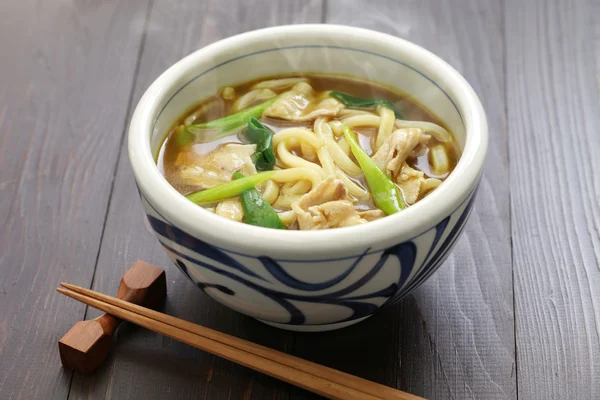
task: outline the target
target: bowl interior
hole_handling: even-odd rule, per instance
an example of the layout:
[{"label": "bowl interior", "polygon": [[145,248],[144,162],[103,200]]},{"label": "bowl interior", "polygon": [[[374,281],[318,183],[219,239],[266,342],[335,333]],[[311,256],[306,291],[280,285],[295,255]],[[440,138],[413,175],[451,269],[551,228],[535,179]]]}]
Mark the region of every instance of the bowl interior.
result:
[{"label": "bowl interior", "polygon": [[156,153],[173,122],[186,110],[203,99],[213,94],[224,85],[232,85],[257,78],[299,72],[308,72],[342,74],[377,82],[400,90],[414,99],[443,121],[454,134],[462,150],[465,143],[465,127],[458,107],[453,99],[452,93],[443,87],[443,83],[429,65],[419,65],[418,60],[411,60],[409,53],[396,52],[393,57],[378,49],[369,50],[342,45],[334,40],[329,44],[323,44],[322,37],[320,41],[307,40],[302,44],[282,45],[272,41],[257,43],[254,48],[227,50],[213,57],[206,57],[195,64],[181,76],[158,108],[154,120],[151,141],[152,153]]},{"label": "bowl interior", "polygon": [[[129,155],[139,189],[145,200],[161,213],[171,225],[222,248],[256,256],[266,255],[290,259],[319,259],[360,254],[366,249],[384,249],[427,231],[460,207],[474,190],[482,171],[487,145],[487,124],[481,104],[472,89],[460,74],[438,57],[414,44],[388,35],[367,30],[342,26],[301,25],[270,28],[247,33],[217,42],[190,55],[172,66],[156,80],[141,99],[132,118],[129,137]],[[213,94],[222,86],[235,84],[262,77],[292,73],[297,71],[348,75],[394,87],[410,96],[440,119],[453,132],[462,151],[461,157],[455,169],[441,186],[426,198],[401,213],[363,225],[329,230],[305,231],[277,231],[229,221],[194,205],[172,188],[160,173],[153,159],[173,122],[184,112],[199,101]]]}]

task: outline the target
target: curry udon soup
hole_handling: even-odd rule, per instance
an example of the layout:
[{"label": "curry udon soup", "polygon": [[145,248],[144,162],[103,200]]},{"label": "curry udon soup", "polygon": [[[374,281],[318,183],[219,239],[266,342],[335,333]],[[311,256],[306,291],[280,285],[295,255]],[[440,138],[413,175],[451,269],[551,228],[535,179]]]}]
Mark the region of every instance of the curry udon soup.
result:
[{"label": "curry udon soup", "polygon": [[458,147],[451,133],[433,116],[413,101],[394,90],[368,82],[341,76],[310,74],[260,79],[235,86],[224,87],[215,95],[202,101],[176,123],[168,134],[158,157],[158,164],[170,184],[191,201],[224,218],[270,228],[307,230],[335,228],[363,224],[393,214],[413,205],[435,190],[452,171],[459,156]]}]

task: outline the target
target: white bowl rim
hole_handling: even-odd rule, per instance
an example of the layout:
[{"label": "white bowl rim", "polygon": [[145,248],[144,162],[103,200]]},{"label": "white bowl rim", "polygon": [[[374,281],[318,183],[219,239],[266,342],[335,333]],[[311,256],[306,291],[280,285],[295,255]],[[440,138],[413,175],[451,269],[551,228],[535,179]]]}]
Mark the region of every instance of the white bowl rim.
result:
[{"label": "white bowl rim", "polygon": [[[487,122],[483,108],[473,89],[457,71],[439,57],[419,46],[398,37],[366,29],[340,25],[299,24],[273,27],[247,32],[218,41],[194,52],[173,65],[154,81],[142,97],[137,106],[130,122],[128,144],[130,162],[141,193],[163,218],[180,229],[226,251],[252,256],[266,255],[274,258],[280,256],[293,259],[316,259],[332,255],[352,253],[358,255],[368,248],[384,248],[392,242],[397,243],[407,240],[427,230],[449,215],[465,200],[475,187],[482,172],[488,141]],[[454,96],[465,126],[466,139],[462,154],[454,170],[441,186],[424,199],[397,214],[357,226],[315,231],[279,230],[253,226],[229,220],[214,214],[190,202],[168,183],[156,165],[150,143],[154,120],[165,97],[171,93],[181,75],[198,64],[208,62],[221,52],[232,47],[245,48],[251,43],[262,40],[285,41],[285,35],[297,35],[306,33],[332,35],[342,38],[355,36],[397,47],[400,53],[410,53],[411,60],[417,58],[427,61],[430,68],[435,69],[445,78],[444,84]]]}]

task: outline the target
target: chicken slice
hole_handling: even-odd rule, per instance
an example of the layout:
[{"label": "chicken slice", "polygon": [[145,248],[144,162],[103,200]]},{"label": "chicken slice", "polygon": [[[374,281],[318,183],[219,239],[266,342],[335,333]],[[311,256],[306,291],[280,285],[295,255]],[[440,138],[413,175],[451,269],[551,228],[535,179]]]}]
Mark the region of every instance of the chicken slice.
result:
[{"label": "chicken slice", "polygon": [[395,131],[387,137],[383,144],[378,148],[372,158],[381,169],[393,178],[396,178],[407,158],[412,155],[413,151],[420,141],[422,130],[417,128],[403,128]]},{"label": "chicken slice", "polygon": [[298,215],[298,222],[301,230],[310,230],[335,228],[362,224],[369,221],[360,217],[351,202],[347,200],[339,200],[337,201],[331,201],[318,206],[309,207],[308,211]]},{"label": "chicken slice", "polygon": [[381,210],[379,209],[374,209],[370,210],[364,211],[359,211],[358,214],[359,216],[369,222],[385,217],[386,214]]},{"label": "chicken slice", "polygon": [[256,173],[256,169],[252,161],[251,156],[256,150],[256,145],[246,145],[232,143],[222,145],[205,156],[197,159],[190,166],[189,164],[181,171],[180,176],[183,181],[189,185],[197,186],[203,189],[211,188],[230,181],[233,173],[238,171],[246,175],[251,175]]},{"label": "chicken slice", "polygon": [[330,177],[317,186],[315,189],[305,195],[297,202],[291,205],[292,210],[296,213],[299,228],[303,230],[327,229],[361,224],[369,221],[359,215],[352,202],[348,200],[348,193],[347,189],[341,180]]},{"label": "chicken slice", "polygon": [[229,219],[234,221],[241,222],[244,216],[242,203],[240,197],[235,197],[228,199],[222,200],[217,206],[214,212],[218,215]]},{"label": "chicken slice", "polygon": [[299,82],[289,91],[285,92],[272,104],[264,111],[263,116],[268,117],[300,122],[303,121],[311,121],[319,117],[334,117],[344,107],[343,104],[328,95],[328,92],[316,93],[309,84],[305,82]]},{"label": "chicken slice", "polygon": [[400,173],[397,178],[397,182],[403,194],[404,199],[407,204],[411,205],[415,203],[419,197],[422,185],[425,181],[424,173],[422,171],[415,169],[404,163]]},{"label": "chicken slice", "polygon": [[306,194],[298,201],[298,205],[301,209],[306,210],[312,206],[319,205],[330,201],[341,200],[346,200],[348,197],[348,190],[342,181],[333,177],[329,177],[323,181],[315,188]]}]

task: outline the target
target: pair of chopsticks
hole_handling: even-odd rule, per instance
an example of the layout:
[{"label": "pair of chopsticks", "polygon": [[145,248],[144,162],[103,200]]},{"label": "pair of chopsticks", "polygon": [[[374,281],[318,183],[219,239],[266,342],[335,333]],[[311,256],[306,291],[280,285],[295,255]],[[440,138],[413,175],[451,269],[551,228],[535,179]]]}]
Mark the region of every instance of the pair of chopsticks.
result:
[{"label": "pair of chopsticks", "polygon": [[183,320],[109,296],[84,288],[65,283],[60,283],[64,288],[56,288],[61,293],[117,317],[247,367],[310,391],[331,399],[373,400],[378,399],[417,400],[422,398],[370,381],[308,361]]}]

